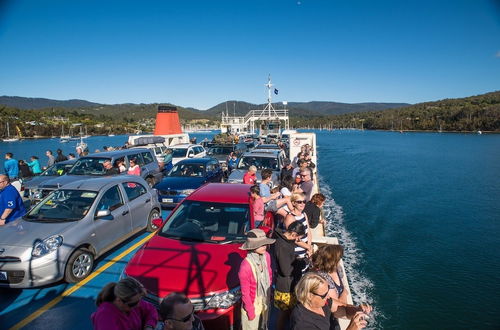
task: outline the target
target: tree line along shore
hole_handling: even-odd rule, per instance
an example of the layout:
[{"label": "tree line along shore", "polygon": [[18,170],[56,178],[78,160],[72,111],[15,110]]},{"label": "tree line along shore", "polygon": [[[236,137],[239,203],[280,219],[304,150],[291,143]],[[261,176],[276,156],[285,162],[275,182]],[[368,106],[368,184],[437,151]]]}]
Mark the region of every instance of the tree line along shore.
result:
[{"label": "tree line along shore", "polygon": [[[347,128],[377,130],[461,132],[500,132],[500,91],[458,99],[448,99],[432,102],[427,102],[398,108],[375,111],[354,112],[334,115],[315,115],[310,110],[303,116],[300,111],[290,109],[290,126],[296,128],[339,129]],[[32,110],[22,109],[0,105],[0,138],[7,138],[7,123],[10,128],[10,136],[17,136],[25,138],[31,138],[59,136],[63,133],[77,136],[80,132],[80,127],[85,127],[85,135],[130,134],[152,132],[154,128],[157,104],[141,105],[126,104],[91,108],[49,108]],[[220,116],[212,114],[204,116],[202,111],[192,111],[178,106],[181,125],[204,128],[219,128]]]}]

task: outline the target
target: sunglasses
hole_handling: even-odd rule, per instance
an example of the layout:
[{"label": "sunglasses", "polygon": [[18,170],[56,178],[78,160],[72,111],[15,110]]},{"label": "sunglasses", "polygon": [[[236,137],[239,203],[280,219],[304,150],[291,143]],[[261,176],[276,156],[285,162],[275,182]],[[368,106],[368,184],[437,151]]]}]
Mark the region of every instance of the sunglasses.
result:
[{"label": "sunglasses", "polygon": [[184,323],[188,322],[193,317],[194,311],[194,306],[193,309],[191,313],[184,317],[180,319],[170,318],[168,319]]},{"label": "sunglasses", "polygon": [[327,292],[322,295],[318,294],[319,293],[311,292],[311,293],[321,298],[321,299],[325,299],[327,296],[329,292],[329,290],[327,290]]},{"label": "sunglasses", "polygon": [[307,202],[304,200],[296,200],[298,201],[294,201],[294,203],[300,204],[304,204]]}]

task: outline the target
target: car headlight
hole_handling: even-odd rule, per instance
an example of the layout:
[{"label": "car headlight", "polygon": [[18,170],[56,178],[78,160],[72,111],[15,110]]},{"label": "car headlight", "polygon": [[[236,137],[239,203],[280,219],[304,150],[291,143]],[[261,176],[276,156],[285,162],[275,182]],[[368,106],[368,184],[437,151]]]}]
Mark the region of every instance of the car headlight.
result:
[{"label": "car headlight", "polygon": [[63,242],[63,237],[59,235],[55,235],[47,238],[43,240],[39,240],[35,242],[32,253],[33,258],[34,257],[40,257],[58,249],[62,244]]},{"label": "car headlight", "polygon": [[184,195],[188,195],[195,191],[195,189],[184,189],[186,190],[181,190],[180,193]]},{"label": "car headlight", "polygon": [[229,308],[239,301],[241,297],[241,292],[240,287],[238,287],[215,295],[210,299],[206,305],[206,309],[220,308],[225,309]]}]

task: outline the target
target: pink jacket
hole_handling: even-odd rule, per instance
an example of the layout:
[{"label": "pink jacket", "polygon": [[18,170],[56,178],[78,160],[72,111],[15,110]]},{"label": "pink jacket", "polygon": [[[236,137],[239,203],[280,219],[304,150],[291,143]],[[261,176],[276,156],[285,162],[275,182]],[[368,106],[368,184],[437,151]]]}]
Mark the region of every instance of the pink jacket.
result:
[{"label": "pink jacket", "polygon": [[155,328],[158,320],[158,315],[155,307],[151,304],[143,300],[142,299],[138,306],[132,309],[130,313],[127,314],[121,311],[111,302],[103,302],[91,316],[91,318],[94,330],[117,330],[126,329],[135,330],[133,329],[142,330],[147,324]]},{"label": "pink jacket", "polygon": [[[255,317],[254,301],[255,301],[257,290],[257,283],[252,271],[252,269],[249,263],[245,257],[240,266],[240,269],[238,274],[240,282],[242,297],[242,305],[244,309],[247,313],[249,320],[253,320]],[[267,251],[265,255],[268,267],[270,282],[272,284],[272,277],[271,260],[270,255]]]}]

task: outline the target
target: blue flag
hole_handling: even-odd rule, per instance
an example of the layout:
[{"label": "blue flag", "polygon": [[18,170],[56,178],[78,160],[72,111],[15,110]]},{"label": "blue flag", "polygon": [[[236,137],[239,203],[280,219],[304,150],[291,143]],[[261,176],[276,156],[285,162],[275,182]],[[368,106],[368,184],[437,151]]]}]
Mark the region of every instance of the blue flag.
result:
[{"label": "blue flag", "polygon": [[278,95],[278,89],[275,88],[274,91],[275,94]]}]

